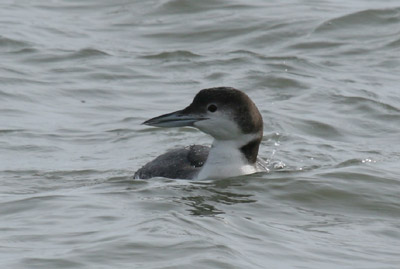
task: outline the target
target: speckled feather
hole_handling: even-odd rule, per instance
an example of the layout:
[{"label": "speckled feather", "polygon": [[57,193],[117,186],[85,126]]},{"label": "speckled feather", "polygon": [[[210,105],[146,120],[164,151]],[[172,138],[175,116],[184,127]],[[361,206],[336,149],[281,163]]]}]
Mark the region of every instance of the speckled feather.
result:
[{"label": "speckled feather", "polygon": [[194,178],[198,173],[207,159],[210,148],[209,146],[195,145],[185,147],[171,150],[166,153],[159,156],[152,161],[148,163],[141,168],[134,174],[134,178],[147,179],[154,177],[190,179]]}]

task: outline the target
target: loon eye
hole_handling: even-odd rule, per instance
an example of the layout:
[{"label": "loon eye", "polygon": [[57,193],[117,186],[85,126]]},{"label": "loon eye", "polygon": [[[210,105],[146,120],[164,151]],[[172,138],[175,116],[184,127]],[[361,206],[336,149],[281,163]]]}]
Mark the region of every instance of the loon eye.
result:
[{"label": "loon eye", "polygon": [[207,109],[208,109],[208,111],[212,112],[212,113],[216,111],[217,110],[217,106],[213,104],[212,104],[210,105],[209,105]]}]

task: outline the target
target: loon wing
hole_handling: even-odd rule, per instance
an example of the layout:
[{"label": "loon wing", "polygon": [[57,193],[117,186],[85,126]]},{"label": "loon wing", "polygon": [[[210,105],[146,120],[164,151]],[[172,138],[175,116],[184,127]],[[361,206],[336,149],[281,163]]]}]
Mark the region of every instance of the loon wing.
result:
[{"label": "loon wing", "polygon": [[182,148],[175,149],[161,155],[138,170],[134,175],[134,179],[147,179],[155,177],[162,177],[176,179],[192,179],[196,176],[207,159],[209,153],[210,147],[198,145],[193,145]]}]

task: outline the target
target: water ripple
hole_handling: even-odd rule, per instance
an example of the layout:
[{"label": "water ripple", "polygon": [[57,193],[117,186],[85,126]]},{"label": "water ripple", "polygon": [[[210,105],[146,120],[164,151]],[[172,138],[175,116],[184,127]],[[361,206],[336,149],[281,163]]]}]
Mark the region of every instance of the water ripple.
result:
[{"label": "water ripple", "polygon": [[[0,267],[5,268],[100,268],[266,268],[326,268],[398,268],[400,197],[399,165],[400,101],[398,92],[400,8],[395,0],[347,1],[219,1],[162,0],[140,1],[1,1],[0,2],[0,153]],[[247,93],[258,106],[264,119],[264,135],[259,155],[268,159],[270,172],[234,178],[197,182],[156,178],[149,181],[132,179],[133,172],[144,163],[170,148],[196,143],[210,145],[211,138],[194,129],[158,129],[141,126],[144,119],[186,107],[200,89],[222,85],[237,87]]]}]

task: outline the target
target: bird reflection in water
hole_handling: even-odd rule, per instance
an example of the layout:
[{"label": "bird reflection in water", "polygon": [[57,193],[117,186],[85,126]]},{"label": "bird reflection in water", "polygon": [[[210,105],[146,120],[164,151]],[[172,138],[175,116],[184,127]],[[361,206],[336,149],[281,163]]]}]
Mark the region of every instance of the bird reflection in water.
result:
[{"label": "bird reflection in water", "polygon": [[[256,202],[253,194],[249,194],[237,193],[237,187],[243,186],[243,182],[235,182],[231,179],[224,179],[212,182],[196,182],[188,186],[187,191],[195,194],[179,198],[189,207],[188,211],[193,215],[198,216],[215,216],[221,214],[225,214],[224,210],[226,205],[232,205],[244,203],[252,203]],[[235,188],[235,192],[222,189]]]}]

